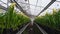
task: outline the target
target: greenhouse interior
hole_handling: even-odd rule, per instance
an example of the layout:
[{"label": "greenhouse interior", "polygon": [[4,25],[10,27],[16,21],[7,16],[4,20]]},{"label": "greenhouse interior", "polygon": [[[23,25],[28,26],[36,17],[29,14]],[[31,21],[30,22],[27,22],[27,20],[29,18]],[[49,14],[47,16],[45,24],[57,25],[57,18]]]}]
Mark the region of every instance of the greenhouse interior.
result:
[{"label": "greenhouse interior", "polygon": [[0,34],[60,34],[60,0],[0,0]]}]

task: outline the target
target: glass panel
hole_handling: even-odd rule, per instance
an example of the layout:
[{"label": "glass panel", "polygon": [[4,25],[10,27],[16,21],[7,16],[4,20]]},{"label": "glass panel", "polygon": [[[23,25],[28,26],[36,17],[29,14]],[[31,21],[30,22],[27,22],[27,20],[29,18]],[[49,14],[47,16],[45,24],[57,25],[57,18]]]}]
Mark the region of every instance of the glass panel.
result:
[{"label": "glass panel", "polygon": [[37,6],[41,6],[45,7],[51,0],[38,0],[38,2]]},{"label": "glass panel", "polygon": [[7,8],[7,0],[0,0],[0,5],[1,5]]},{"label": "glass panel", "polygon": [[53,9],[53,8],[60,9],[60,1],[55,1],[48,9],[43,12],[40,16],[44,14],[46,14],[46,12],[50,13],[51,15],[53,12],[52,13]]},{"label": "glass panel", "polygon": [[56,1],[60,1],[60,0],[56,0]]},{"label": "glass panel", "polygon": [[[31,8],[35,11],[32,11],[30,12],[34,14],[32,15],[36,14],[34,15],[38,15],[39,12],[43,10],[43,8],[52,0],[29,0],[29,3],[33,5],[33,6],[30,6],[30,8]],[[34,5],[36,7],[33,7]]]},{"label": "glass panel", "polygon": [[60,2],[54,2],[49,8],[53,9],[54,8],[59,9],[60,7]]},{"label": "glass panel", "polygon": [[0,0],[1,1],[7,4],[7,0]]},{"label": "glass panel", "polygon": [[[22,10],[26,10],[26,12],[30,12],[30,14],[36,15],[44,9],[45,6],[46,8],[46,5],[50,2],[52,1],[50,0],[26,0],[28,1],[22,0],[16,0],[19,5],[24,9]],[[60,0],[56,0],[47,10],[48,11],[52,10],[54,8],[59,9],[60,7]],[[9,7],[10,3],[8,3],[7,0],[0,0],[0,5],[1,5],[7,8],[7,2],[8,4]],[[16,8],[15,10],[19,11],[20,10]],[[10,2],[10,1],[9,0],[9,2]]]},{"label": "glass panel", "polygon": [[33,5],[36,5],[37,0],[29,0],[29,3]]},{"label": "glass panel", "polygon": [[7,8],[7,5],[1,2],[0,1],[0,5],[1,5]]}]

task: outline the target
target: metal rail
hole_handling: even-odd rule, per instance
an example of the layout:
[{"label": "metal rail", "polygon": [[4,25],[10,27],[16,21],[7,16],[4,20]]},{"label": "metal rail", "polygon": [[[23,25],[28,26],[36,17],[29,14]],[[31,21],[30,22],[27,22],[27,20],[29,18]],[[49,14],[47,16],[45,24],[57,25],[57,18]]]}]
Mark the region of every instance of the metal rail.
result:
[{"label": "metal rail", "polygon": [[27,27],[30,23],[29,23],[25,26],[17,33],[15,34],[22,34],[22,33]]},{"label": "metal rail", "polygon": [[43,34],[49,34],[37,24],[35,22],[35,24]]},{"label": "metal rail", "polygon": [[[29,25],[31,23],[29,23],[25,26],[17,33],[15,34],[22,34],[24,32],[22,31],[26,31],[25,30]],[[38,24],[34,23],[40,31],[44,34],[48,34],[45,30],[41,28]]]}]

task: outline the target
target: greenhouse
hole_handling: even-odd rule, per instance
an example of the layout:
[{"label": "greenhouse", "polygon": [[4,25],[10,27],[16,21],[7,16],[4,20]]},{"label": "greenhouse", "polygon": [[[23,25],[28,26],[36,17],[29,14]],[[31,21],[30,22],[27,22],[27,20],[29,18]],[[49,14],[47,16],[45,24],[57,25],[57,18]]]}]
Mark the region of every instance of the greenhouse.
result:
[{"label": "greenhouse", "polygon": [[60,34],[60,0],[0,0],[0,34]]}]

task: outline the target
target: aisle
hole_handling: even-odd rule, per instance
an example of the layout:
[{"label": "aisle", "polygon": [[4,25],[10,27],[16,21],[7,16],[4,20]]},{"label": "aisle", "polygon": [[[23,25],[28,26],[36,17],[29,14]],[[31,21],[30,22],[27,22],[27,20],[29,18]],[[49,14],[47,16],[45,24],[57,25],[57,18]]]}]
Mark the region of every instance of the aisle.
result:
[{"label": "aisle", "polygon": [[24,31],[22,34],[42,34],[40,30],[39,30],[35,24],[33,26],[29,25]]}]

